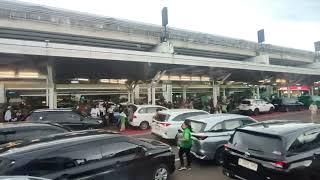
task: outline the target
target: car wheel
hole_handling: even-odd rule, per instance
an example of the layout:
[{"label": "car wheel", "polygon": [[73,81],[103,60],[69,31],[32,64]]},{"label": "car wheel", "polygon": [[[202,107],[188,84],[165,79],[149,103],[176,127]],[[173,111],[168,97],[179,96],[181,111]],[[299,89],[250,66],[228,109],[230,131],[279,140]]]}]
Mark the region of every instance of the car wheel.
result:
[{"label": "car wheel", "polygon": [[273,113],[274,112],[274,108],[272,106],[269,111],[269,113]]},{"label": "car wheel", "polygon": [[153,174],[153,180],[168,180],[169,178],[169,171],[167,166],[163,164],[162,164],[156,168]]},{"label": "car wheel", "polygon": [[141,130],[145,130],[149,128],[149,123],[145,121],[144,121],[140,123],[140,128]]},{"label": "car wheel", "polygon": [[253,113],[255,116],[259,115],[260,112],[258,108],[256,108]]},{"label": "car wheel", "polygon": [[215,157],[215,163],[220,166],[223,164],[223,159],[224,149],[225,148],[221,147],[220,148],[216,150]]}]

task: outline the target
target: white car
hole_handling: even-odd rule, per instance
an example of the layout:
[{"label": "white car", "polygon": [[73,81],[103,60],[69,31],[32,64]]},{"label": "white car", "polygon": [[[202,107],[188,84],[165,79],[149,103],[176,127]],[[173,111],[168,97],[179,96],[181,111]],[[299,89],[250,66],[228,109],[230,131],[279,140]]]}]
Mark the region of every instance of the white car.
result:
[{"label": "white car", "polygon": [[152,105],[132,105],[135,111],[133,115],[132,119],[129,119],[129,124],[132,126],[136,127],[140,127],[140,129],[145,130],[149,128],[152,123],[153,118],[155,115],[157,111],[167,110],[168,109],[162,106]]},{"label": "white car", "polygon": [[246,99],[244,100],[243,100],[238,108],[240,112],[245,113],[247,113],[257,115],[261,112],[273,112],[275,108],[274,105],[263,100],[257,99]]},{"label": "white car", "polygon": [[173,109],[171,110],[161,111],[157,113],[151,127],[152,129],[152,133],[165,139],[167,139],[171,140],[175,139],[179,129],[183,123],[186,119],[191,117],[205,114],[209,114],[210,113],[201,110],[189,109]]}]

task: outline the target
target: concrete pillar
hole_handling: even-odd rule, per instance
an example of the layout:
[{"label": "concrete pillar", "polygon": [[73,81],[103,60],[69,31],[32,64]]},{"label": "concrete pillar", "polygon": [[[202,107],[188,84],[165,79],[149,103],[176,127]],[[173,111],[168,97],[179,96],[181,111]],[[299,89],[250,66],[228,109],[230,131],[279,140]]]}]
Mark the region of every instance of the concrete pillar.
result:
[{"label": "concrete pillar", "polygon": [[310,92],[311,96],[314,96],[314,88],[315,87],[311,86],[311,94]]},{"label": "concrete pillar", "polygon": [[57,108],[57,95],[55,87],[54,78],[54,69],[52,60],[50,60],[47,65],[47,81],[48,97],[48,104],[50,109]]},{"label": "concrete pillar", "polygon": [[287,88],[288,96],[288,98],[291,98],[291,90],[289,85]]},{"label": "concrete pillar", "polygon": [[4,83],[0,83],[0,104],[3,104],[7,102],[6,96],[6,92]]},{"label": "concrete pillar", "polygon": [[213,97],[213,106],[216,107],[217,107],[218,97],[218,95],[219,89],[217,85],[216,86],[213,80],[213,95],[212,93]]},{"label": "concrete pillar", "polygon": [[223,88],[223,99],[226,99],[226,88]]},{"label": "concrete pillar", "polygon": [[163,84],[162,87],[163,95],[164,99],[168,102],[172,102],[172,84],[170,83],[168,84]]},{"label": "concrete pillar", "polygon": [[258,85],[256,88],[256,93],[257,99],[260,99],[260,87]]},{"label": "concrete pillar", "polygon": [[137,84],[134,89],[134,102],[137,103],[140,99],[140,88],[139,84]]},{"label": "concrete pillar", "polygon": [[183,86],[182,91],[183,89],[182,97],[184,102],[185,101],[187,100],[187,86]]},{"label": "concrete pillar", "polygon": [[152,98],[151,86],[150,87],[149,86],[147,90],[148,92],[147,94],[148,104],[151,104]]},{"label": "concrete pillar", "polygon": [[167,84],[167,102],[172,102],[172,84]]},{"label": "concrete pillar", "polygon": [[155,105],[156,103],[156,89],[153,85],[151,89],[152,99],[152,105]]}]

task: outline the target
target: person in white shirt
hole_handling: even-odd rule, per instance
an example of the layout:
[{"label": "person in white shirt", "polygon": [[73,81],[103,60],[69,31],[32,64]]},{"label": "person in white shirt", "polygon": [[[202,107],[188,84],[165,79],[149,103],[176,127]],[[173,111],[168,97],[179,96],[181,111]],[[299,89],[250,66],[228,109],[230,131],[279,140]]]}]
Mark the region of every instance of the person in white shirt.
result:
[{"label": "person in white shirt", "polygon": [[5,117],[4,118],[6,122],[8,122],[12,120],[12,117],[11,106],[8,106],[8,108],[5,114]]},{"label": "person in white shirt", "polygon": [[311,121],[314,122],[316,121],[317,111],[318,113],[318,108],[315,102],[313,102],[309,107],[309,109],[311,113]]},{"label": "person in white shirt", "polygon": [[100,115],[100,111],[98,105],[97,105],[93,108],[92,108],[90,113],[91,115],[91,117],[96,118],[98,118]]}]

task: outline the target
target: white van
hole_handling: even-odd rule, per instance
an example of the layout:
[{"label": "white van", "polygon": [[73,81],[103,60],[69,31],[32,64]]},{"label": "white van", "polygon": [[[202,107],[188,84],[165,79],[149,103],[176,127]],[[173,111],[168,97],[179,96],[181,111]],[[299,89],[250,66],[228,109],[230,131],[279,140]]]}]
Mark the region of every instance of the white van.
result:
[{"label": "white van", "polygon": [[136,127],[140,127],[140,129],[145,130],[149,128],[155,115],[157,111],[168,110],[165,107],[156,105],[132,105],[135,111],[133,115],[132,119],[129,119],[129,124],[132,126]]}]

